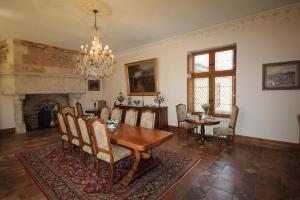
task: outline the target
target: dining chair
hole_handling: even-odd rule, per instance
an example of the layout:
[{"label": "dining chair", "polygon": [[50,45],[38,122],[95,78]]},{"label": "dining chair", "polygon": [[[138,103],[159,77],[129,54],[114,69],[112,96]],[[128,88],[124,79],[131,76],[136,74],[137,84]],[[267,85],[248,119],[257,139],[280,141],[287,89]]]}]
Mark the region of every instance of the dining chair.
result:
[{"label": "dining chair", "polygon": [[235,138],[235,129],[238,115],[239,109],[237,106],[233,106],[232,108],[232,112],[230,118],[229,124],[228,127],[219,127],[213,128],[213,135],[219,139],[227,138],[230,139],[234,144]]},{"label": "dining chair", "polygon": [[106,101],[105,100],[102,100],[98,101],[98,109],[100,112],[102,108],[106,106]]},{"label": "dining chair", "polygon": [[186,105],[182,104],[178,104],[177,106],[176,104],[176,110],[178,125],[178,134],[182,133],[180,132],[181,128],[186,130],[188,133],[191,129],[194,133],[196,126],[185,121],[187,117],[187,110]]},{"label": "dining chair", "polygon": [[68,127],[70,131],[71,141],[71,152],[73,149],[73,145],[75,145],[79,147],[80,151],[80,155],[82,156],[82,139],[80,131],[78,129],[77,123],[74,116],[68,113],[67,116]]},{"label": "dining chair", "polygon": [[111,118],[111,119],[115,120],[119,122],[121,122],[122,114],[122,109],[118,108],[119,107],[115,107],[112,109]]},{"label": "dining chair", "polygon": [[[85,154],[87,153],[93,156],[93,157],[95,156],[95,152],[94,150],[92,136],[90,132],[90,130],[87,124],[87,122],[84,117],[81,116],[77,118],[77,122],[79,130],[81,134],[82,140],[82,149],[81,147],[83,154],[83,162],[86,163],[85,160]],[[95,163],[95,157],[94,160],[94,165],[96,168]]]},{"label": "dining chair", "polygon": [[64,108],[63,106],[61,110],[63,114],[65,116],[68,114],[72,114],[70,115],[75,116],[75,108],[72,106],[65,106]]},{"label": "dining chair", "polygon": [[105,106],[101,108],[100,119],[101,119],[106,122],[109,118],[110,114],[109,109],[107,106]]},{"label": "dining chair", "polygon": [[110,164],[110,183],[111,189],[113,185],[114,171],[114,164],[121,160],[131,156],[132,152],[131,150],[119,145],[115,144],[111,144],[108,130],[105,122],[98,118],[96,118],[91,121],[90,127],[91,125],[91,130],[96,157],[97,161],[96,163],[96,167],[98,176],[99,176],[99,162],[100,160]]},{"label": "dining chair", "polygon": [[69,144],[69,148],[71,148],[70,137],[68,132],[66,120],[63,114],[61,113],[63,112],[57,112],[57,118],[59,123],[60,129],[61,138],[62,146],[63,150],[64,148],[64,143],[65,143]]},{"label": "dining chair", "polygon": [[125,119],[124,123],[128,125],[136,126],[137,120],[138,111],[134,109],[128,109],[127,111],[126,109]]},{"label": "dining chair", "polygon": [[155,121],[156,113],[151,111],[152,110],[146,110],[142,112],[141,116],[140,127],[148,128],[153,129],[154,129],[155,125]]}]

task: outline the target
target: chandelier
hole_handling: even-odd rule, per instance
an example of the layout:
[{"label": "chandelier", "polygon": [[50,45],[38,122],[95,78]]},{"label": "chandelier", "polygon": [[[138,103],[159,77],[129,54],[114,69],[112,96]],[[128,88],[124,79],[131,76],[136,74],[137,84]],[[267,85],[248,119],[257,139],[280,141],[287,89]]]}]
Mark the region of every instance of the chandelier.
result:
[{"label": "chandelier", "polygon": [[81,44],[81,52],[77,60],[77,66],[76,64],[77,71],[79,74],[87,79],[101,79],[107,76],[110,76],[114,71],[116,67],[115,65],[116,61],[114,56],[108,46],[109,45],[103,46],[101,39],[101,31],[97,26],[96,20],[96,16],[98,12],[97,10],[93,10],[93,11],[95,18],[94,22],[94,26],[92,30],[93,39],[92,44],[90,48],[87,44],[85,46]]}]

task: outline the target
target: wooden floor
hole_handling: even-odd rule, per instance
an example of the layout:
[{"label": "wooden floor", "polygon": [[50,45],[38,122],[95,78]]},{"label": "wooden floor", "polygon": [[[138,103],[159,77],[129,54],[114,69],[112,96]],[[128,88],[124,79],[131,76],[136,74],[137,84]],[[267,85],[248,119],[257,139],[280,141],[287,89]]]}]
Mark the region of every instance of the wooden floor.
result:
[{"label": "wooden floor", "polygon": [[[198,199],[214,199],[218,200],[227,199],[254,199],[258,200],[295,199],[300,199],[300,177],[299,173],[300,169],[297,160],[296,155],[286,152],[244,145],[236,144],[234,149],[232,146],[224,145],[220,147],[213,141],[209,141],[203,146],[191,137],[179,137],[176,135],[173,139],[163,145],[165,147],[176,152],[179,152],[197,158],[201,158],[201,161],[184,177],[173,187],[169,190],[163,198],[172,200],[181,199],[195,200]],[[34,183],[16,158],[14,154],[18,152],[39,148],[60,140],[54,129],[46,131],[41,131],[33,132],[28,135],[0,135],[0,199],[30,199],[34,200],[41,199],[46,199],[39,189]]]}]

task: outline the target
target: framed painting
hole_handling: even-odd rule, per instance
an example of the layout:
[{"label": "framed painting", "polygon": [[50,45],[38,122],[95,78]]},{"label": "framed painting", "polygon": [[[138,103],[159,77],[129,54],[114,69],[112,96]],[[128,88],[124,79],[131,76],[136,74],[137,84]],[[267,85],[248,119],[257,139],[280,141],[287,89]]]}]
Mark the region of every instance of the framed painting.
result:
[{"label": "framed painting", "polygon": [[265,90],[285,90],[300,89],[300,60],[296,61],[292,61],[275,63],[263,64],[263,84],[262,89]]},{"label": "framed painting", "polygon": [[88,91],[100,91],[100,80],[88,80]]},{"label": "framed painting", "polygon": [[145,60],[132,63],[125,64],[125,71],[127,86],[127,92],[128,96],[153,96],[157,95],[158,91],[157,76],[157,59],[155,58],[153,59]]}]

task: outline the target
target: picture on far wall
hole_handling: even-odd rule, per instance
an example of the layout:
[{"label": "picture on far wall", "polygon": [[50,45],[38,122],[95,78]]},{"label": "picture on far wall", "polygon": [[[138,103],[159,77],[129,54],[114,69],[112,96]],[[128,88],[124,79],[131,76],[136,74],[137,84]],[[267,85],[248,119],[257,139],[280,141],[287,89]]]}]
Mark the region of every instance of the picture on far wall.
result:
[{"label": "picture on far wall", "polygon": [[293,61],[274,63],[263,64],[263,90],[283,90],[296,89],[300,89],[300,60],[296,61]]},{"label": "picture on far wall", "polygon": [[88,80],[88,91],[100,91],[100,80]]},{"label": "picture on far wall", "polygon": [[157,81],[157,59],[155,58],[153,59],[145,60],[132,63],[125,64],[125,71],[127,86],[127,95],[130,96],[153,96],[157,95],[158,90]]}]

